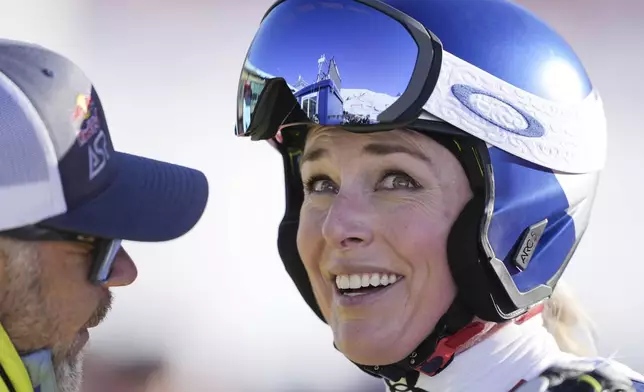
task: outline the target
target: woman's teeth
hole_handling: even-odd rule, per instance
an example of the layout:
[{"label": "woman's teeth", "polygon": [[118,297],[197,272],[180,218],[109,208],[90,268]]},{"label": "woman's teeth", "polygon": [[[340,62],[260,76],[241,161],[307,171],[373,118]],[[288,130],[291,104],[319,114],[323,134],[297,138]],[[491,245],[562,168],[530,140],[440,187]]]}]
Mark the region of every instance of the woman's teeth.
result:
[{"label": "woman's teeth", "polygon": [[396,282],[400,277],[395,274],[371,273],[362,273],[364,274],[336,275],[336,287],[340,290],[354,290],[372,287],[382,287],[390,285]]}]

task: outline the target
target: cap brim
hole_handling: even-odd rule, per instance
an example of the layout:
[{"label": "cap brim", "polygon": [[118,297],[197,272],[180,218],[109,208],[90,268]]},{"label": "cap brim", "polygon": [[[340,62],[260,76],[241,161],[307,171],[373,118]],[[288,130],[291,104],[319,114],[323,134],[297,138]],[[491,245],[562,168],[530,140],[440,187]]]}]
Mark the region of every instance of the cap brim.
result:
[{"label": "cap brim", "polygon": [[200,220],[208,200],[208,183],[204,174],[200,171],[168,163],[119,152],[114,152],[118,172],[110,186],[93,199],[61,215],[48,219],[42,223],[61,229],[94,236],[144,242],[155,242],[172,240],[186,234]]}]

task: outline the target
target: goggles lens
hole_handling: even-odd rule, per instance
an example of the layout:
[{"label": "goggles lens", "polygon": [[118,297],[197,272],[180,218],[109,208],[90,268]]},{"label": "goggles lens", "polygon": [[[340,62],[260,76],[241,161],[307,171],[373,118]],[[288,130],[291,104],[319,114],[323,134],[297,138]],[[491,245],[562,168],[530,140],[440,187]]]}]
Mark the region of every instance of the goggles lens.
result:
[{"label": "goggles lens", "polygon": [[273,134],[282,124],[311,122],[323,125],[346,125],[379,124],[392,117],[382,113],[405,110],[392,108],[408,88],[417,63],[419,47],[409,30],[400,22],[386,13],[359,1],[347,0],[286,0],[272,9],[263,21],[249,49],[243,68],[239,86],[236,132],[237,136],[247,136],[254,133],[253,127],[270,127]]}]

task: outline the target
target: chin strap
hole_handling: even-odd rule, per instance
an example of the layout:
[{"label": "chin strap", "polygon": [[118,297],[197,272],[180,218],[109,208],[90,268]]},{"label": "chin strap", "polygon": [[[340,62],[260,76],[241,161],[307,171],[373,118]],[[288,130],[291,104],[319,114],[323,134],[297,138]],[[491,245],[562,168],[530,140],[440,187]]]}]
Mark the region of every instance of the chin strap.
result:
[{"label": "chin strap", "polygon": [[429,376],[434,376],[442,371],[452,362],[457,351],[475,338],[480,336],[490,330],[491,326],[496,325],[493,323],[486,323],[477,321],[469,324],[451,336],[443,338],[437,342],[434,352],[419,366],[414,369]]}]

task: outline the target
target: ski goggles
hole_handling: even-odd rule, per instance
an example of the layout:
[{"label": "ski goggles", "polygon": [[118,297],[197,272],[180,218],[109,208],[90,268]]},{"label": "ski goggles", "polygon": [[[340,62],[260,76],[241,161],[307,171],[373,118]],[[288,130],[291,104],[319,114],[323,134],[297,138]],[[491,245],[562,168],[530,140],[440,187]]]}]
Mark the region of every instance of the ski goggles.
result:
[{"label": "ski goggles", "polygon": [[239,84],[236,131],[237,136],[251,136],[255,139],[268,139],[275,135],[278,129],[285,124],[312,123],[323,125],[340,125],[345,129],[354,131],[386,129],[409,123],[417,118],[435,87],[441,66],[442,48],[440,41],[416,21],[386,4],[372,0],[283,0],[276,3],[267,13],[249,49],[243,67]]},{"label": "ski goggles", "polygon": [[88,278],[92,284],[99,285],[106,283],[109,279],[113,264],[121,247],[121,240],[117,239],[107,239],[63,231],[38,225],[32,225],[0,232],[0,235],[23,241],[60,241],[81,243],[91,245],[93,250],[92,258],[92,262]]},{"label": "ski goggles", "polygon": [[[242,68],[237,99],[236,135],[288,145],[293,137],[296,145],[307,135],[297,126],[294,132],[279,132],[287,127],[316,124],[341,127],[350,132],[373,132],[405,127],[413,130],[474,137],[530,162],[563,172],[580,173],[602,169],[606,153],[601,140],[605,140],[606,122],[601,98],[596,90],[574,102],[552,100],[535,95],[499,78],[444,50],[437,36],[411,17],[377,0],[278,0],[266,14],[250,46]],[[555,61],[544,72],[553,74],[548,83],[562,79],[562,65]]]}]

